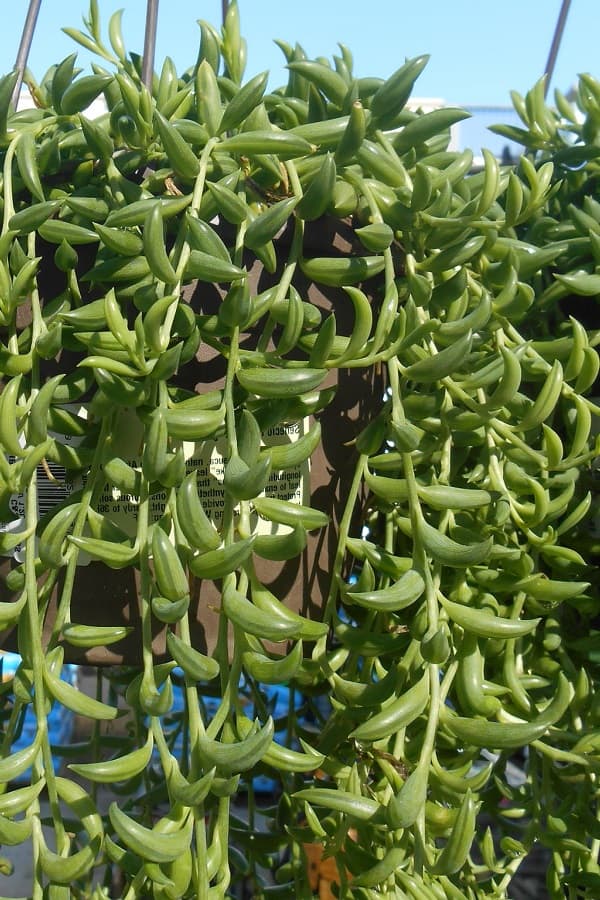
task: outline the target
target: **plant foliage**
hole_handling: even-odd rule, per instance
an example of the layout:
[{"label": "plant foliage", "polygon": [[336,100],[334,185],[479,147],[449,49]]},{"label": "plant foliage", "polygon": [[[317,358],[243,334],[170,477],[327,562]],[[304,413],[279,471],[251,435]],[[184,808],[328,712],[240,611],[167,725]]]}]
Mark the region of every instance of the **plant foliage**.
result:
[{"label": "plant foliage", "polygon": [[[0,841],[7,846],[33,840],[34,897],[107,896],[117,870],[124,898],[225,898],[243,880],[257,897],[311,897],[304,848],[317,843],[337,862],[340,897],[505,897],[518,868],[538,842],[548,851],[550,896],[598,896],[598,756],[596,540],[590,519],[593,488],[597,297],[600,292],[600,205],[597,198],[600,87],[582,75],[576,99],[546,106],[541,84],[515,103],[525,127],[497,129],[528,148],[515,167],[449,149],[450,128],[467,115],[461,109],[415,110],[407,102],[428,57],[409,59],[388,80],[354,77],[347,47],[329,64],[280,41],[289,68],[288,84],[269,93],[266,73],[244,82],[245,47],[233,1],[221,33],[202,21],[198,61],[181,75],[168,57],[148,90],[141,81],[139,56],[125,51],[117,12],[104,42],[94,1],[83,31],[66,30],[103,61],[81,75],[71,55],[30,86],[37,108],[14,113],[9,102],[14,75],[0,82],[2,229],[0,236],[0,498],[5,522],[0,548],[13,561],[2,588],[0,624],[15,631],[22,664],[3,690]],[[66,649],[117,646],[130,632],[125,622],[100,626],[71,618],[78,565],[86,559],[135,577],[140,620],[139,664],[100,671],[97,697],[88,697],[59,679]],[[376,385],[360,399],[368,411],[343,451],[353,471],[339,504],[276,497],[268,486],[343,434],[319,432],[322,414],[347,385]],[[289,610],[276,583],[262,577],[265,565],[298,564],[319,531],[332,545],[329,570],[304,586],[304,600],[320,608],[312,618]],[[67,748],[68,774],[55,775],[46,717],[56,702],[93,721],[89,746]],[[214,441],[224,448],[220,514],[206,500],[192,461],[199,445]],[[192,638],[193,620],[208,591],[219,628],[215,646],[201,651]],[[274,779],[276,804],[258,822],[253,781],[259,774]],[[291,705],[285,722],[274,720],[264,684],[290,687]],[[11,753],[27,705],[35,710],[38,731],[30,747]],[[270,446],[267,431],[300,426],[307,419],[310,428],[298,443]],[[39,500],[60,467],[65,479],[61,502],[41,514]],[[313,241],[320,228],[351,231],[349,247]],[[248,794],[249,826],[237,818],[231,802],[242,790]],[[97,807],[98,784],[110,784],[117,797],[105,812]],[[41,827],[40,792],[48,796],[54,842]],[[130,505],[130,517],[115,517],[106,494]],[[156,628],[167,630],[164,658],[154,657]],[[85,109],[102,96],[109,111],[91,120]],[[102,725],[125,714],[129,726],[113,733]],[[95,871],[105,871],[104,886],[91,887]],[[29,770],[25,788],[10,784]]]}]

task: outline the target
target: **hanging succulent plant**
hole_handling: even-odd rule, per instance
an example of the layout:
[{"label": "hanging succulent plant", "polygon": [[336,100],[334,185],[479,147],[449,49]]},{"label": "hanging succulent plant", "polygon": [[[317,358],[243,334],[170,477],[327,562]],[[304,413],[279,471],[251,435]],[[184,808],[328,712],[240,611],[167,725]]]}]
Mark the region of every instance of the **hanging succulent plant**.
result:
[{"label": "hanging succulent plant", "polygon": [[[95,1],[83,32],[65,29],[106,63],[80,75],[71,55],[30,86],[36,109],[13,112],[14,74],[0,82],[3,224],[0,236],[0,548],[6,559],[0,622],[23,661],[5,687],[0,842],[33,842],[34,896],[107,896],[118,870],[123,898],[225,898],[243,880],[257,897],[312,896],[304,848],[317,843],[336,859],[339,897],[501,897],[537,841],[551,852],[550,895],[597,885],[595,787],[597,756],[595,539],[590,524],[593,482],[597,306],[582,325],[565,298],[598,295],[600,209],[594,198],[598,83],[582,77],[577,110],[558,94],[556,112],[546,107],[537,87],[521,104],[528,132],[502,130],[531,148],[515,167],[449,149],[450,128],[468,115],[460,109],[413,110],[407,102],[428,57],[411,58],[387,80],[353,77],[351,51],[342,46],[333,67],[281,42],[289,69],[288,85],[269,93],[266,72],[244,82],[245,50],[234,1],[221,32],[202,21],[199,60],[181,75],[168,57],[146,88],[139,57],[125,51],[117,12],[104,45]],[[69,774],[56,775],[46,716],[55,702],[93,722],[89,745],[63,748]],[[82,657],[114,665],[98,671],[97,697],[88,696],[59,678],[64,660]],[[267,775],[278,799],[258,828],[255,779]],[[24,710],[32,705],[38,724],[32,745],[12,752]],[[47,791],[55,843],[42,830],[39,796]],[[251,822],[237,819],[230,800],[246,790]],[[104,783],[117,797],[105,813],[98,810],[97,789]],[[107,733],[100,726],[128,713],[128,734]],[[289,691],[289,710],[282,718],[271,688]],[[512,756],[524,753],[521,784],[507,769]],[[85,109],[101,96],[108,111],[92,120]],[[27,786],[9,786],[29,770]],[[105,888],[91,886],[102,868]]]}]

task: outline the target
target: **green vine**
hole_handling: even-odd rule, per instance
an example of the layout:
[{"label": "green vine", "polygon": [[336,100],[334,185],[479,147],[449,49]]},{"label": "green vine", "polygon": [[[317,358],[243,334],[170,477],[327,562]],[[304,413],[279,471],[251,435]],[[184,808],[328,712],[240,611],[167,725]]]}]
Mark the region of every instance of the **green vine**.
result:
[{"label": "green vine", "polygon": [[[600,277],[600,206],[597,197],[598,83],[584,74],[572,102],[557,92],[550,108],[538,83],[526,97],[512,96],[524,126],[494,128],[526,148],[515,166],[449,149],[451,127],[468,115],[461,109],[416,110],[409,98],[428,57],[409,59],[387,80],[355,77],[348,47],[329,64],[280,41],[289,69],[287,85],[270,91],[266,72],[244,82],[245,50],[235,1],[220,32],[202,21],[198,60],[182,74],[167,57],[148,90],[141,82],[139,57],[123,46],[120,11],[111,17],[105,43],[94,0],[83,31],[64,29],[111,68],[76,75],[72,55],[37,80],[26,73],[37,108],[16,113],[9,104],[13,74],[1,80],[0,393],[0,625],[22,663],[3,686],[0,773],[0,844],[33,843],[32,897],[226,898],[246,889],[256,898],[320,895],[308,859],[333,857],[336,896],[363,900],[391,897],[469,898],[506,897],[538,844],[548,856],[547,891],[552,898],[599,896],[597,539],[594,516]],[[89,743],[57,748],[51,742],[47,717],[61,704],[88,724]],[[94,697],[61,679],[64,662],[74,660],[99,666]],[[24,716],[32,710],[38,727],[30,745],[17,747]],[[98,609],[121,577],[128,603]],[[85,110],[101,96],[107,111],[92,121]],[[258,778],[268,778],[272,798],[263,803]],[[244,797],[249,819],[239,819],[235,800]],[[84,582],[99,591],[81,603]]]}]

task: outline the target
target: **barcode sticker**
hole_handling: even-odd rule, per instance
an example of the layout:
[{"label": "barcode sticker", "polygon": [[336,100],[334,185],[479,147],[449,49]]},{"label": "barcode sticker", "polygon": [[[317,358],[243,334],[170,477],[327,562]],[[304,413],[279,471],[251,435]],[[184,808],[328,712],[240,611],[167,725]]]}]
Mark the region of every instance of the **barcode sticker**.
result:
[{"label": "barcode sticker", "polygon": [[53,507],[67,499],[74,489],[73,483],[66,478],[66,470],[60,465],[51,462],[44,466],[37,466],[37,489],[38,517],[44,517]]},{"label": "barcode sticker", "polygon": [[[37,517],[38,521],[70,496],[78,485],[67,479],[64,467],[59,464],[45,460],[36,467]],[[14,517],[10,522],[0,522],[0,532],[10,532],[25,530],[25,495],[21,492],[10,497],[9,507]],[[76,446],[81,442],[81,438],[64,435],[49,431],[47,435],[62,443]],[[18,544],[10,554],[17,562],[23,562],[25,549],[23,544]],[[81,417],[85,417],[86,413],[84,408],[74,404],[65,404],[63,408]],[[14,464],[15,456],[7,456],[9,464]]]}]

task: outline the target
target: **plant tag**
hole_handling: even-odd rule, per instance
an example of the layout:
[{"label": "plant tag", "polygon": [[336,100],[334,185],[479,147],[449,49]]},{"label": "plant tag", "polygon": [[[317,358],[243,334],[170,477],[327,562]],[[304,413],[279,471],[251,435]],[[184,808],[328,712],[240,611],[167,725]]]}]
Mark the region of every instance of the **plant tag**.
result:
[{"label": "plant tag", "polygon": [[[81,486],[81,479],[73,480],[68,479],[65,468],[61,465],[44,459],[36,468],[37,478],[36,482],[37,496],[37,517],[38,521],[53,508],[64,501],[77,489]],[[25,494],[21,492],[11,496],[9,506],[14,518],[9,522],[0,522],[0,533],[24,531],[25,527]],[[67,446],[77,447],[81,442],[81,437],[56,433],[50,430],[47,435]],[[7,555],[12,557],[19,563],[24,561],[25,551],[24,544],[20,543]],[[82,418],[86,417],[86,409],[75,404],[65,404],[62,408]],[[9,464],[14,463],[16,457],[7,456]]]},{"label": "plant tag", "polygon": [[[223,478],[226,462],[226,443],[224,439],[216,442],[211,440],[194,443],[184,442],[187,472],[197,471],[198,494],[207,514],[218,528],[223,515],[225,500]],[[261,496],[302,504],[310,503],[310,457],[299,464],[282,469],[274,469]],[[38,518],[44,516],[54,507],[66,500],[82,483],[83,479],[68,481],[64,467],[45,460],[37,469]],[[132,538],[136,532],[139,498],[122,492],[112,485],[106,484],[96,503],[96,511],[110,519]],[[305,435],[311,422],[306,418],[298,422],[277,425],[267,430],[263,436],[264,448],[293,444]],[[25,530],[25,494],[19,493],[11,498],[10,505],[15,517],[12,521],[0,523],[0,532],[12,532]],[[134,468],[139,468],[140,460],[134,452],[141,436],[128,426],[122,428],[123,446],[115,449]],[[285,534],[291,530],[290,526],[271,522],[253,512],[252,523],[255,534]],[[151,495],[149,505],[150,518],[154,523],[164,514],[168,491],[162,490]],[[49,433],[51,436],[70,446],[77,446],[81,438]],[[19,563],[24,561],[24,545],[18,544],[9,554]],[[82,551],[78,557],[78,565],[87,565],[91,558]],[[85,416],[85,409],[71,405],[64,407],[80,416]]]},{"label": "plant tag", "polygon": [[[183,442],[187,473],[196,470],[198,494],[207,515],[218,528],[222,518],[225,502],[223,479],[227,458],[225,454],[225,439],[218,441],[207,440],[196,443]],[[310,491],[310,459],[286,469],[272,471],[265,489],[261,495],[286,500],[298,504],[309,503]],[[117,488],[107,484],[99,498],[96,510],[109,518],[131,537],[135,535],[137,518],[138,498],[122,492]],[[267,447],[294,443],[305,434],[309,426],[309,419],[294,423],[274,426],[263,435],[263,444]],[[150,495],[149,508],[151,521],[157,521],[164,514],[168,491],[163,490]],[[253,515],[256,533],[285,533],[290,530],[288,526],[278,524],[274,532],[274,524]],[[130,458],[126,462],[135,469],[140,467],[140,459]]]}]

